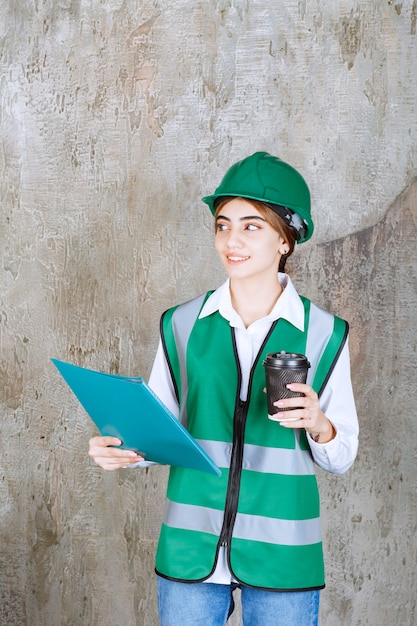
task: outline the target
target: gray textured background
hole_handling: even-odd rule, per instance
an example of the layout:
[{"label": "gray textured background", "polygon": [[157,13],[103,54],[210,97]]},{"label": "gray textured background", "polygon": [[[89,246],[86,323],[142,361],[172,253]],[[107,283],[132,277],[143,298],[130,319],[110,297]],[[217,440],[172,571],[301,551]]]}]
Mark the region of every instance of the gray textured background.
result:
[{"label": "gray textured background", "polygon": [[416,378],[417,269],[415,260],[417,236],[417,34],[417,2],[388,0],[295,1],[245,0],[3,0],[0,5],[0,350],[1,435],[0,444],[0,623],[5,626],[157,625],[153,562],[166,478],[166,468],[105,474],[87,458],[87,441],[95,430],[48,360],[51,356],[103,371],[148,377],[157,342],[159,316],[167,307],[218,285],[225,277],[213,251],[211,215],[199,198],[214,189],[228,165],[256,150],[268,150],[297,166],[311,185],[316,237],[296,251],[289,268],[300,291],[350,321],[353,378],[361,426],[360,452],[354,468],[340,479],[320,473],[327,568],[327,588],[323,594],[321,614],[323,626],[416,625],[417,437]]}]

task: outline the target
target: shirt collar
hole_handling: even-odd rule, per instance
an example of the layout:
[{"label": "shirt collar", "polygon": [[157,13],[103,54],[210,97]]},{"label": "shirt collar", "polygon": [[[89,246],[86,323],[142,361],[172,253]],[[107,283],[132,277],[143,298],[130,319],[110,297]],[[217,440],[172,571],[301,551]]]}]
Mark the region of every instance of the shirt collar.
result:
[{"label": "shirt collar", "polygon": [[[270,313],[261,320],[257,320],[255,324],[260,321],[271,323],[280,318],[285,319],[299,330],[304,331],[304,306],[289,276],[283,273],[278,273],[278,280],[283,288],[283,292],[278,299]],[[209,296],[199,315],[199,319],[206,317],[217,311],[235,327],[243,326],[240,316],[234,309],[231,302],[230,291],[230,281],[229,279]]]}]

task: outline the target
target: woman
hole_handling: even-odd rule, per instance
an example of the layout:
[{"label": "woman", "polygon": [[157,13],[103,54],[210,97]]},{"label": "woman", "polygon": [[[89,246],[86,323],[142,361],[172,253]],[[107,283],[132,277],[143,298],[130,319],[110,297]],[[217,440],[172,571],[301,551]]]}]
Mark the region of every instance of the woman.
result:
[{"label": "woman", "polygon": [[[247,626],[318,624],[319,590],[325,586],[319,515],[319,500],[313,462],[326,470],[340,475],[352,465],[357,451],[358,425],[351,385],[346,323],[300,297],[283,269],[296,244],[308,240],[313,233],[309,190],[302,176],[286,162],[260,151],[232,166],[213,195],[203,198],[215,217],[215,247],[229,278],[218,290],[167,311],[161,319],[161,339],[149,383],[155,392],[181,420],[222,469],[221,477],[176,467],[171,467],[165,513],[156,558],[160,618],[162,626],[223,626],[233,609],[233,589],[241,587],[243,623]],[[263,361],[266,354],[283,350],[305,354],[312,364],[307,384],[293,383],[287,387],[305,395],[278,401],[274,419],[267,418]],[[113,448],[119,441],[110,437],[94,437],[90,442],[90,456],[107,471],[143,462],[135,453]]]}]

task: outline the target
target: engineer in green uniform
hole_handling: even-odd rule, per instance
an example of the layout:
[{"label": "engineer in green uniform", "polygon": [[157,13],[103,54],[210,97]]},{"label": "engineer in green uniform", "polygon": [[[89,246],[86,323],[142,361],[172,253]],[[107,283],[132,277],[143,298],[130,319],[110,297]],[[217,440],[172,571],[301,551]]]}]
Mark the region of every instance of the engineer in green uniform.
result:
[{"label": "engineer in green uniform", "polygon": [[[171,467],[165,509],[156,558],[160,623],[165,626],[224,626],[234,607],[233,590],[241,588],[243,626],[306,626],[318,624],[320,590],[325,586],[318,489],[313,465],[335,474],[343,474],[353,464],[358,448],[358,424],[350,377],[347,323],[299,295],[283,268],[295,245],[308,240],[313,232],[308,185],[298,171],[284,161],[265,152],[257,152],[231,166],[213,195],[203,198],[215,218],[215,247],[229,278],[220,288],[166,311],[161,320],[161,339],[148,384],[222,469],[222,477],[179,467]],[[267,413],[263,361],[267,353],[283,351],[305,354],[311,364],[307,384],[291,383],[289,389],[305,394],[300,398],[290,398],[277,402],[278,411],[271,420]],[[90,439],[90,456],[105,470],[147,465],[139,455],[113,447],[121,442],[109,436]]]}]

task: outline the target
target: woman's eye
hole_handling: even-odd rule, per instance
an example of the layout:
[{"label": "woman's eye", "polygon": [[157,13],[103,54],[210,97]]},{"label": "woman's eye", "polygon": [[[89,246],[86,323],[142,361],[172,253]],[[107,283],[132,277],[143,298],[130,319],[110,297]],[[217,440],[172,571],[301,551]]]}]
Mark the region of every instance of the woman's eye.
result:
[{"label": "woman's eye", "polygon": [[254,231],[258,230],[258,226],[254,224],[248,224],[246,228],[250,231]]},{"label": "woman's eye", "polygon": [[216,226],[217,231],[223,231],[227,230],[227,226],[226,224],[218,223]]}]

